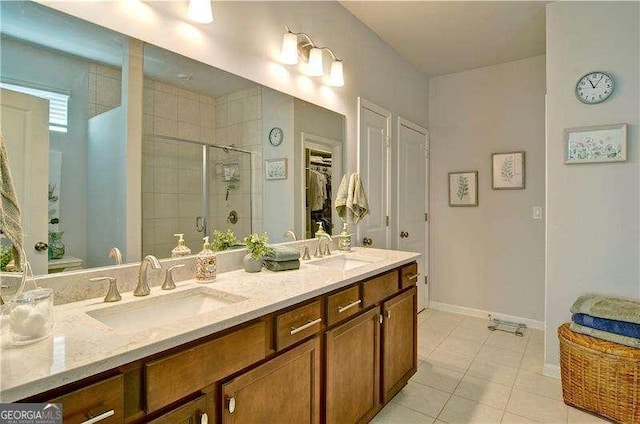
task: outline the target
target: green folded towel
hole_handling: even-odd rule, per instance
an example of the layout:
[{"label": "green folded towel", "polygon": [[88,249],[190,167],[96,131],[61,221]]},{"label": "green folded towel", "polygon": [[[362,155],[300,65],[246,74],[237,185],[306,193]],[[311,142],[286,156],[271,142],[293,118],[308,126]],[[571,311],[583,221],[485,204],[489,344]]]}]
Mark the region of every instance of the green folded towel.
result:
[{"label": "green folded towel", "polygon": [[266,260],[278,262],[282,262],[298,260],[300,257],[300,253],[298,249],[290,247],[282,246],[268,246],[272,249],[264,258]]},{"label": "green folded towel", "polygon": [[300,261],[296,259],[297,260],[283,261],[274,261],[265,259],[263,263],[266,268],[272,271],[279,271],[296,270],[300,268]]},{"label": "green folded towel", "polygon": [[572,313],[581,313],[595,317],[640,324],[640,301],[625,298],[592,294],[579,297],[574,303],[570,309]]},{"label": "green folded towel", "polygon": [[588,327],[572,322],[570,325],[570,329],[575,332],[587,335],[604,340],[624,345],[635,348],[640,348],[640,339],[630,337],[612,333]]}]

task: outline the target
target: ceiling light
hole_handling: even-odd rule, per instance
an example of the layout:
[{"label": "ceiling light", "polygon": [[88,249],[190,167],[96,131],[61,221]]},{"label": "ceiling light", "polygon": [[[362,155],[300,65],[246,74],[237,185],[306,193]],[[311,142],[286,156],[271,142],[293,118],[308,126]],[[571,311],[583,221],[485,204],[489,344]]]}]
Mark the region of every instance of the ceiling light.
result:
[{"label": "ceiling light", "polygon": [[298,56],[297,35],[291,32],[287,32],[284,36],[282,45],[281,56],[281,60],[284,64],[293,65],[298,64]]},{"label": "ceiling light", "polygon": [[312,76],[322,76],[324,71],[323,72],[322,49],[315,47],[310,50],[309,57],[309,61],[308,74]]},{"label": "ceiling light", "polygon": [[192,21],[200,23],[207,24],[213,22],[212,8],[210,0],[190,0],[189,3],[187,15]]},{"label": "ceiling light", "polygon": [[342,61],[338,60],[335,60],[331,62],[329,81],[330,86],[340,87],[344,86],[343,65]]}]

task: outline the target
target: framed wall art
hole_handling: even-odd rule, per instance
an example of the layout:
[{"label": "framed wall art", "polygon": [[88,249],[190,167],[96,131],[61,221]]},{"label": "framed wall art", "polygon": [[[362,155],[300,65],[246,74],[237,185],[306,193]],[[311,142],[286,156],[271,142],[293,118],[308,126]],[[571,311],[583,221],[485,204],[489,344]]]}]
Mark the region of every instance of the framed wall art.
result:
[{"label": "framed wall art", "polygon": [[278,180],[287,179],[287,158],[282,158],[278,159],[273,159],[265,160],[265,176],[266,180]]},{"label": "framed wall art", "polygon": [[459,207],[478,206],[478,171],[464,171],[460,172],[449,172],[449,207]]},{"label": "framed wall art", "polygon": [[627,124],[617,124],[615,125],[596,126],[565,129],[565,164],[593,163],[614,162],[627,161]]},{"label": "framed wall art", "polygon": [[525,151],[516,152],[496,153],[492,154],[492,189],[496,190],[525,189]]}]

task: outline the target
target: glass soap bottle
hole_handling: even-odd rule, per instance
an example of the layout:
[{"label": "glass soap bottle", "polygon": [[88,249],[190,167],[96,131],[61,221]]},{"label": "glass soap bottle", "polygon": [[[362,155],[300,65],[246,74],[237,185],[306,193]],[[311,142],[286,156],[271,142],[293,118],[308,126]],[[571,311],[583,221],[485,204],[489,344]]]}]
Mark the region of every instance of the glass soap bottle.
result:
[{"label": "glass soap bottle", "polygon": [[203,238],[204,242],[203,249],[196,257],[196,269],[195,278],[198,283],[207,283],[212,282],[216,279],[217,263],[216,256],[212,250],[209,241],[209,236]]},{"label": "glass soap bottle", "polygon": [[343,223],[343,229],[341,233],[337,236],[338,238],[338,247],[339,251],[343,251],[347,252],[351,251],[351,235],[348,231],[348,225],[345,221],[345,223]]},{"label": "glass soap bottle", "polygon": [[172,251],[172,257],[175,258],[180,257],[187,256],[191,254],[191,249],[186,246],[185,243],[184,238],[184,234],[180,233],[181,234],[174,234],[174,237],[179,237],[178,244]]}]

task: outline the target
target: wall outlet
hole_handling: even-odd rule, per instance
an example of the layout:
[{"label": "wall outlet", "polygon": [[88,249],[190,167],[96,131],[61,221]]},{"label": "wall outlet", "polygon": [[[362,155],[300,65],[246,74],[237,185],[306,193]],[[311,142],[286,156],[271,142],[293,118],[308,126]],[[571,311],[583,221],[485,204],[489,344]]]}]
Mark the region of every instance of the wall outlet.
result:
[{"label": "wall outlet", "polygon": [[534,206],[532,209],[532,215],[534,220],[541,220],[542,218],[542,207],[540,206]]}]

